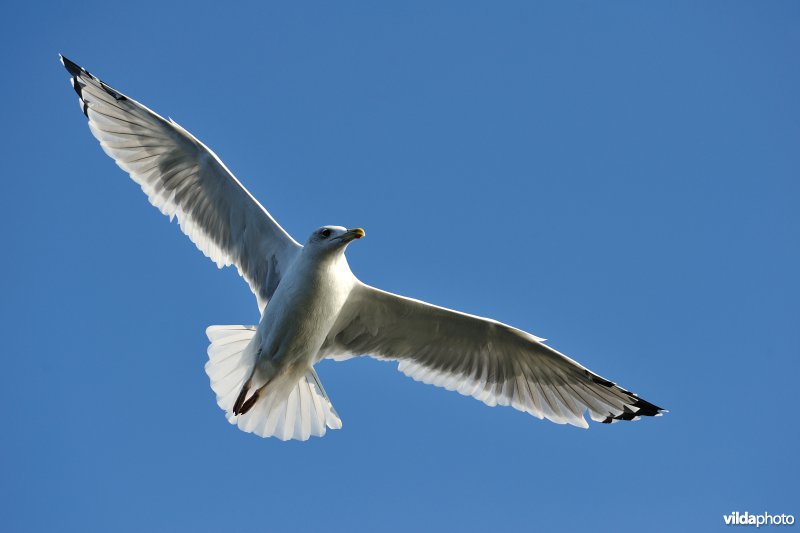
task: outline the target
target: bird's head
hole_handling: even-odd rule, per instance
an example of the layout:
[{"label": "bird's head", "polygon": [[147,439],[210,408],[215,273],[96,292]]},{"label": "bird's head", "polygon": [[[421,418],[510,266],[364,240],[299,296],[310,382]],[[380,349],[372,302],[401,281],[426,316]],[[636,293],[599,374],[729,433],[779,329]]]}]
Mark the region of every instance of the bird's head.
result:
[{"label": "bird's head", "polygon": [[348,244],[354,240],[359,239],[365,236],[365,231],[361,228],[348,229],[340,226],[323,226],[312,232],[307,241],[306,247],[321,252],[325,252],[344,251]]}]

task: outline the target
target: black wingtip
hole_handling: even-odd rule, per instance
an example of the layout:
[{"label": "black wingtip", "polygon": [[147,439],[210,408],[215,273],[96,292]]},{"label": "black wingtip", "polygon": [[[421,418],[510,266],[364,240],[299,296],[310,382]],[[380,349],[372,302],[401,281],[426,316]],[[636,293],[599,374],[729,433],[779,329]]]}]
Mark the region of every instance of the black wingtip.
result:
[{"label": "black wingtip", "polygon": [[68,72],[73,76],[78,76],[84,73],[88,73],[81,67],[61,54],[58,55],[63,65]]},{"label": "black wingtip", "polygon": [[102,81],[98,80],[101,86],[105,92],[114,98],[118,101],[122,101],[127,100],[127,97],[106,84]]},{"label": "black wingtip", "polygon": [[643,416],[661,416],[661,414],[668,411],[642,399],[633,393],[622,388],[612,382],[592,373],[587,370],[586,375],[595,383],[608,388],[616,388],[625,394],[630,396],[631,403],[625,407],[623,412],[617,415],[610,415],[601,422],[603,423],[611,423],[616,420],[633,420]]},{"label": "black wingtip", "polygon": [[623,412],[614,416],[609,416],[601,422],[605,424],[609,424],[617,420],[634,420],[642,416],[660,416],[668,411],[642,399],[634,395],[632,395],[635,401],[631,406],[625,406]]},{"label": "black wingtip", "polygon": [[634,403],[634,407],[638,408],[637,415],[642,416],[658,416],[664,412],[666,412],[665,410],[653,404],[642,399],[637,397],[636,403]]},{"label": "black wingtip", "polygon": [[586,373],[594,383],[610,388],[616,384],[599,376],[593,374],[586,370]]},{"label": "black wingtip", "polygon": [[84,115],[88,118],[88,103],[83,99],[82,86],[78,79],[83,74],[90,75],[87,71],[70,60],[61,54],[59,54],[60,61],[71,75],[72,86],[82,103],[82,110]]}]

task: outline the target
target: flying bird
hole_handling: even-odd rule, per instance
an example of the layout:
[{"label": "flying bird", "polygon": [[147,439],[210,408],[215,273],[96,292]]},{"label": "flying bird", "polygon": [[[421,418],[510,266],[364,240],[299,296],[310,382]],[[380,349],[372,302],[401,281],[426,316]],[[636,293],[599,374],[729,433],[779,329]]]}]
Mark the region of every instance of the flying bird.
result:
[{"label": "flying bird", "polygon": [[326,226],[314,230],[302,245],[293,239],[246,189],[211,150],[173,120],[166,119],[113,88],[68,59],[60,55],[91,131],[105,152],[141,187],[152,205],[171,218],[207,257],[221,267],[234,265],[254,293],[261,316],[258,325],[219,325],[206,328],[210,344],[205,369],[218,404],[230,423],[245,431],[265,437],[304,440],[343,425],[313,366],[322,359],[342,360],[361,355],[399,363],[399,370],[413,379],[471,396],[490,406],[503,405],[558,423],[588,428],[585,412],[595,421],[606,423],[660,415],[664,410],[603,378],[545,344],[544,339],[502,323],[387,292],[365,284],[353,275],[344,254],[349,245],[365,236],[364,229]]}]

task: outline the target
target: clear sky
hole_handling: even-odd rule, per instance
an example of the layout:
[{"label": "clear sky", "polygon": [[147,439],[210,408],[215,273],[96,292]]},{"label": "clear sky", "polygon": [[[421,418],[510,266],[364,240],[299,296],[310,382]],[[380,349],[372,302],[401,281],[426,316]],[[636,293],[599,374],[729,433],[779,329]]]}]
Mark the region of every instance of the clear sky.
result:
[{"label": "clear sky", "polygon": [[[797,402],[800,349],[800,212],[800,4],[793,2],[289,2],[184,3],[5,3],[0,17],[3,179],[0,319],[3,337],[0,521],[8,532],[341,531],[709,531],[723,528],[723,513],[800,513]],[[362,280],[385,289],[503,321],[532,332],[595,371],[671,411],[661,418],[580,429],[558,425],[411,381],[389,364],[369,359],[322,363],[318,370],[345,427],[304,443],[260,439],[229,426],[216,404],[205,373],[206,325],[257,323],[255,299],[233,270],[218,271],[144,196],[92,139],[58,58],[60,52],[163,115],[169,115],[211,146],[257,198],[300,241],[321,224],[365,227],[368,236],[349,248],[350,267]]]}]

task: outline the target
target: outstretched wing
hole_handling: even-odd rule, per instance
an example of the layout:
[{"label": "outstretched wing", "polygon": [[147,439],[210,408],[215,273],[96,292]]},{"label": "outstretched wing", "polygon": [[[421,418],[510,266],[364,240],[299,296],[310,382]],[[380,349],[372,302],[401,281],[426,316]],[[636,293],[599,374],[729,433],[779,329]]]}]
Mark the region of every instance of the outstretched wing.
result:
[{"label": "outstretched wing", "polygon": [[73,62],[61,56],[62,63],[72,76],[71,82],[80,99],[81,108],[88,119],[90,129],[108,155],[139,184],[151,203],[171,219],[176,217],[180,227],[202,252],[220,267],[234,265],[257,297],[259,308],[263,309],[279,282],[281,275],[301,248],[241,184],[210,149],[175,122],[163,118],[143,105],[115,90]]},{"label": "outstretched wing", "polygon": [[399,370],[416,380],[472,396],[488,405],[508,405],[537,417],[588,428],[583,412],[588,410],[592,420],[608,423],[618,420],[632,420],[644,416],[658,416],[663,410],[590,371],[576,362],[542,343],[538,337],[493,320],[466,314],[389,293],[360,283],[355,287],[323,347],[322,356],[336,359],[365,354],[381,359],[399,361]]}]

